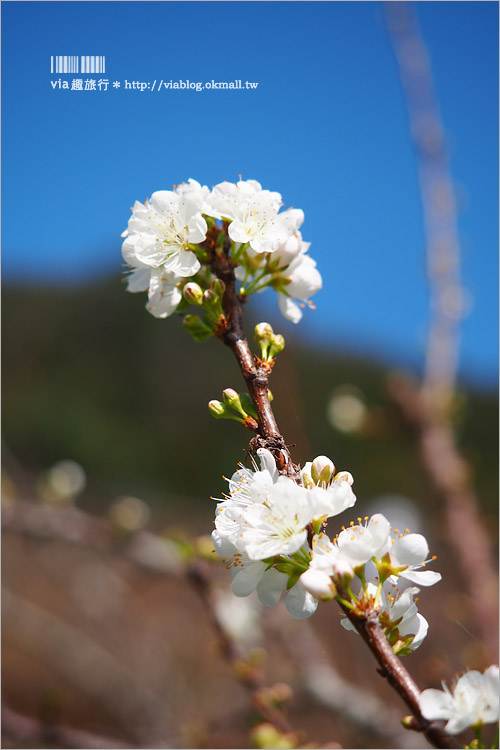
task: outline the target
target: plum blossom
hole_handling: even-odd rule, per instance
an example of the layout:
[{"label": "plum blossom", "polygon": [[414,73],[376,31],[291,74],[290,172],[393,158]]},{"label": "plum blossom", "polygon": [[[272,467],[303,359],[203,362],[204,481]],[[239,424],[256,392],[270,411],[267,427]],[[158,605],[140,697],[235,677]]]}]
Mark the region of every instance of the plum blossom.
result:
[{"label": "plum blossom", "polygon": [[280,274],[282,284],[278,293],[278,300],[281,313],[289,320],[294,323],[298,323],[302,317],[301,302],[303,307],[309,301],[310,297],[322,288],[322,278],[316,267],[316,263],[311,256],[305,254],[310,243],[303,243],[300,239],[301,245],[305,246]]},{"label": "plum blossom", "polygon": [[201,213],[205,191],[196,181],[190,180],[188,184],[180,186],[174,191],[156,191],[146,203],[135,202],[128,224],[122,249],[124,260],[134,268],[162,268],[181,277],[193,276],[201,267],[193,251],[187,245],[201,242],[206,238],[207,224]]},{"label": "plum blossom", "polygon": [[[422,643],[428,633],[428,621],[419,613],[415,600],[415,596],[420,590],[416,587],[410,587],[400,591],[395,586],[389,588],[390,584],[385,583],[380,596],[377,586],[371,582],[366,585],[364,597],[372,600],[377,611],[380,623],[390,640],[396,653],[415,651]],[[346,629],[358,633],[348,618],[343,617],[340,624]]]},{"label": "plum blossom", "polygon": [[307,526],[313,521],[330,517],[338,514],[355,503],[356,499],[351,489],[352,477],[347,472],[339,474],[326,488],[314,485],[310,487],[299,486],[289,477],[279,476],[273,457],[267,450],[260,449],[258,453],[263,469],[254,471],[241,467],[229,481],[230,494],[218,506],[215,522],[216,530],[252,560],[262,560],[277,555],[290,555],[298,551],[307,541]]},{"label": "plum blossom", "polygon": [[334,541],[342,555],[348,559],[354,569],[366,563],[370,560],[374,560],[378,568],[384,568],[384,579],[389,577],[394,584],[399,577],[422,586],[431,586],[441,580],[441,574],[434,571],[422,571],[421,568],[426,566],[433,558],[427,559],[429,551],[427,540],[420,534],[410,534],[407,529],[404,534],[392,529],[387,519],[381,514],[376,514],[369,519],[365,518],[364,524],[359,518],[359,524],[355,525],[351,522],[350,527],[344,528]]},{"label": "plum blossom", "polygon": [[342,553],[337,545],[332,543],[325,533],[321,532],[320,534],[314,536],[312,542],[312,559],[310,565],[310,570],[318,570],[338,580],[355,577],[352,562],[349,558]]},{"label": "plum blossom", "polygon": [[399,570],[397,575],[421,586],[431,586],[441,580],[441,574],[434,571],[423,571],[419,569],[424,566],[434,558],[428,559],[429,549],[427,541],[423,535],[414,533],[412,534],[407,533],[398,535],[390,541],[390,545],[388,549],[392,567]]},{"label": "plum blossom", "polygon": [[447,719],[445,729],[451,734],[458,734],[469,727],[477,727],[487,723],[493,723],[499,720],[499,667],[493,664],[483,674],[478,671],[468,671],[459,678],[451,691],[443,681],[443,690],[431,689],[424,690],[420,696],[420,706],[423,716],[429,720]]},{"label": "plum blossom", "polygon": [[236,184],[225,182],[216,185],[204,203],[204,210],[206,214],[217,219],[224,219],[230,222],[228,232],[230,238],[237,243],[248,244],[254,253],[273,253],[295,233],[304,220],[304,213],[297,209],[290,209],[278,214],[282,201],[280,193],[264,190],[256,180],[240,181]]},{"label": "plum blossom", "polygon": [[[294,618],[310,616],[317,606],[317,600],[305,586],[296,586],[300,575],[305,572],[311,559],[308,537],[310,523],[319,523],[328,517],[338,514],[356,501],[351,489],[352,477],[348,472],[342,472],[319,485],[312,483],[302,487],[290,478],[279,474],[272,453],[260,448],[257,452],[259,466],[255,461],[252,468],[240,467],[229,480],[229,494],[219,501],[212,538],[217,554],[224,557],[233,577],[232,591],[239,596],[248,596],[255,588],[261,602],[269,607],[277,602],[285,588],[289,588],[284,602]],[[326,461],[328,471],[333,470],[333,463],[325,457],[320,457],[313,462],[315,470]]]},{"label": "plum blossom", "polygon": [[374,557],[382,556],[386,549],[390,531],[390,525],[387,519],[381,514],[376,514],[369,519],[365,519],[365,524],[360,523],[343,529],[334,541],[338,549],[354,568],[364,564]]},{"label": "plum blossom", "polygon": [[160,318],[166,318],[174,312],[182,298],[182,294],[180,290],[177,286],[180,280],[174,273],[167,271],[162,267],[156,268],[147,268],[137,267],[126,277],[127,291],[132,292],[137,292],[148,291],[148,301],[145,308],[155,317]]},{"label": "plum blossom", "polygon": [[278,212],[282,202],[282,195],[276,192],[263,191],[261,184],[255,180],[249,180],[243,181],[241,180],[235,184],[227,181],[215,185],[210,193],[205,199],[203,209],[204,213],[216,219],[232,221],[236,219],[238,215],[240,207],[246,201],[254,198],[259,194],[263,192],[267,195],[269,202],[276,214]]}]

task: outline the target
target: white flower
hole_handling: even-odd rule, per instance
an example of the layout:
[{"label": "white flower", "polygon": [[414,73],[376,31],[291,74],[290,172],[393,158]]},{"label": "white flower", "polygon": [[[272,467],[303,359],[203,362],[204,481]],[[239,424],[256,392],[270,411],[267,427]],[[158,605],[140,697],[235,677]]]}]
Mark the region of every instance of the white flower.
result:
[{"label": "white flower", "polygon": [[348,472],[339,472],[330,483],[325,486],[319,485],[311,487],[308,491],[315,499],[318,508],[322,509],[321,515],[327,517],[331,517],[341,513],[356,503],[356,497],[351,488],[353,481],[352,475]]},{"label": "white flower", "polygon": [[246,525],[246,509],[255,503],[260,504],[264,503],[271,492],[274,483],[278,480],[279,474],[272,454],[267,449],[258,449],[257,453],[261,466],[260,472],[254,462],[254,471],[241,465],[229,481],[230,494],[218,506],[216,513],[215,525],[218,532],[233,544],[241,534],[241,528]]},{"label": "white flower", "polygon": [[397,568],[405,568],[397,575],[421,586],[430,586],[440,581],[442,576],[438,572],[432,571],[423,571],[418,569],[424,567],[431,560],[428,559],[429,549],[427,541],[423,535],[419,534],[410,534],[399,534],[395,538],[390,540],[388,547],[392,567]]},{"label": "white flower", "polygon": [[408,647],[413,652],[418,648],[426,637],[428,630],[428,622],[418,611],[414,598],[416,594],[420,591],[417,587],[409,587],[402,591],[395,589],[388,593],[383,601],[383,608],[387,614],[390,623],[398,623],[396,625],[400,638],[404,638],[410,635],[414,637]]},{"label": "white flower", "polygon": [[137,292],[148,291],[148,301],[145,308],[154,316],[158,318],[166,318],[174,312],[182,298],[182,294],[177,285],[181,278],[161,267],[157,268],[149,268],[145,267],[135,269],[126,277],[127,291],[132,292]]},{"label": "white flower", "polygon": [[452,734],[458,734],[468,727],[473,727],[488,723],[498,722],[499,716],[499,671],[498,666],[491,666],[482,674],[477,671],[470,671],[461,676],[451,692],[443,682],[443,690],[429,689],[423,691],[420,696],[420,706],[423,716],[429,720],[443,719],[448,721],[444,729]]},{"label": "white flower", "polygon": [[297,228],[297,231],[282,244],[273,255],[273,260],[275,259],[279,261],[279,267],[287,267],[299,256],[307,252],[311,243],[303,241],[301,233]]},{"label": "white flower", "polygon": [[204,241],[207,231],[207,225],[201,213],[202,189],[195,181],[190,181],[187,186],[179,186],[179,192],[167,191],[158,191],[152,194],[151,199],[144,204],[137,201],[134,205],[122,249],[124,260],[130,265],[137,268],[151,267],[155,269],[159,267],[183,277],[193,276],[200,268],[200,264],[195,255],[188,247],[188,243],[198,243]]},{"label": "white flower", "polygon": [[278,213],[282,200],[281,196],[278,192],[263,191],[260,183],[254,180],[249,180],[245,181],[240,181],[236,184],[225,181],[215,186],[205,200],[202,212],[219,220],[224,219],[232,221],[237,218],[241,206],[247,199],[251,199],[259,193],[265,192],[275,213]]},{"label": "white flower", "polygon": [[365,524],[353,525],[348,528],[342,530],[335,540],[337,546],[339,550],[349,561],[353,568],[362,565],[367,562],[373,557],[378,557],[381,552],[385,551],[390,532],[390,525],[387,519],[381,514],[376,514]]},{"label": "white flower", "polygon": [[236,546],[254,560],[261,560],[280,554],[289,555],[299,550],[307,540],[307,525],[315,518],[323,515],[315,498],[311,497],[311,492],[299,486],[291,478],[280,476],[263,504],[254,504],[245,508],[244,517],[239,534],[235,541]]},{"label": "white flower", "polygon": [[310,565],[310,569],[321,571],[338,579],[343,579],[344,577],[353,578],[354,574],[353,567],[350,559],[343,554],[337,545],[333,544],[326,534],[322,532],[312,538],[312,559]]},{"label": "white flower", "polygon": [[274,194],[267,191],[262,191],[250,197],[237,207],[236,215],[229,227],[228,232],[231,239],[236,242],[243,243],[249,243],[251,248],[257,253],[270,252],[277,250],[282,243],[295,232],[297,225],[303,217],[302,212],[291,210],[277,214]]},{"label": "white flower", "polygon": [[[390,585],[386,583],[375,606],[381,625],[386,632],[395,633],[396,639],[393,644],[397,651],[407,649],[412,652],[418,648],[426,637],[428,630],[428,622],[418,611],[414,598],[419,591],[418,587],[411,587],[401,591],[393,587],[388,591]],[[374,583],[369,582],[366,586],[366,596],[370,597],[375,600],[378,588]],[[356,629],[348,618],[343,617],[340,624],[346,629],[357,633]],[[411,635],[411,640],[407,638]]]},{"label": "white flower", "polygon": [[224,182],[216,185],[204,203],[204,212],[217,219],[227,219],[230,223],[228,232],[231,239],[236,243],[249,244],[252,251],[257,254],[276,252],[298,229],[304,219],[304,213],[298,209],[290,209],[278,214],[282,201],[279,193],[262,189],[260,183],[252,180],[235,183]]},{"label": "white flower", "polygon": [[322,278],[316,267],[316,263],[309,255],[301,254],[295,258],[281,275],[287,282],[284,290],[278,293],[279,306],[284,317],[294,323],[298,323],[302,317],[302,313],[301,306],[294,301],[297,300],[302,301],[302,306],[307,303],[310,297],[322,288]]},{"label": "white flower", "polygon": [[259,472],[241,467],[229,481],[230,493],[218,506],[215,522],[216,529],[250,559],[261,560],[281,554],[288,555],[298,551],[307,540],[307,526],[313,521],[333,516],[352,506],[356,500],[351,488],[352,478],[348,472],[341,472],[328,485],[304,487],[297,485],[291,478],[279,476],[274,459],[269,451],[260,449],[258,453],[262,468]]}]

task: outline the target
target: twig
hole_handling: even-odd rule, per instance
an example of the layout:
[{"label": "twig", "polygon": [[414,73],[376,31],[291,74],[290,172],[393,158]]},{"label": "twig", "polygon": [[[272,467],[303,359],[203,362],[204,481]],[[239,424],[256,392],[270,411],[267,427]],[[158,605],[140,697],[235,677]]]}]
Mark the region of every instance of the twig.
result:
[{"label": "twig", "polygon": [[427,49],[421,36],[411,3],[385,2],[384,7],[388,28],[398,65],[409,114],[411,134],[417,155],[422,203],[424,213],[431,309],[425,376],[419,391],[410,382],[394,381],[391,385],[392,394],[403,413],[417,433],[422,460],[445,510],[445,526],[450,544],[454,547],[471,597],[479,631],[493,661],[498,659],[498,578],[493,565],[491,543],[480,518],[478,501],[471,484],[471,470],[459,452],[449,417],[451,403],[454,393],[460,334],[460,321],[464,314],[464,292],[460,279],[460,246],[457,227],[457,213],[444,131],[441,121]]},{"label": "twig", "polygon": [[[221,336],[225,344],[233,351],[254,403],[264,443],[274,454],[280,473],[297,476],[298,468],[293,463],[285,442],[280,433],[270,405],[267,393],[267,377],[255,366],[244,334],[241,304],[236,293],[234,272],[232,263],[228,256],[219,252],[212,260],[212,270],[225,284],[226,288],[223,303],[227,324],[227,329]],[[403,699],[415,718],[414,728],[423,733],[430,743],[436,747],[446,748],[457,747],[450,736],[439,726],[424,719],[420,711],[418,699],[419,690],[400,660],[394,654],[381,628],[377,617],[358,617],[346,608],[345,612],[376,658],[381,668],[380,672]]]},{"label": "twig", "polygon": [[236,359],[257,411],[260,437],[259,444],[269,449],[275,458],[280,473],[296,478],[299,472],[298,467],[293,464],[289,450],[279,430],[268,396],[269,385],[268,372],[264,367],[258,365],[251,353],[244,331],[242,309],[242,305],[235,288],[234,264],[226,254],[214,253],[211,266],[215,275],[225,283],[226,288],[223,300],[223,304],[226,314],[226,328],[221,334],[222,340],[232,351]]},{"label": "twig", "polygon": [[492,566],[491,542],[479,515],[477,498],[471,486],[471,469],[456,448],[451,427],[445,420],[438,419],[422,397],[422,393],[410,380],[403,378],[393,378],[389,384],[390,393],[409,424],[416,433],[423,465],[428,473],[436,494],[443,506],[445,515],[444,523],[448,537],[456,552],[461,568],[461,573],[472,601],[478,629],[492,661],[496,661],[498,657],[498,578]]},{"label": "twig", "polygon": [[[392,649],[380,626],[377,613],[371,612],[364,616],[355,615],[347,608],[342,607],[346,615],[357,630],[375,657],[380,666],[378,671],[396,691],[407,705],[416,721],[411,728],[423,733],[426,738],[435,748],[456,748],[461,746],[442,727],[439,723],[426,720],[421,713],[419,703],[420,691],[414,681]],[[344,592],[340,592],[342,596],[346,596]]]},{"label": "twig", "polygon": [[298,630],[288,617],[283,617],[281,611],[276,611],[268,615],[267,622],[271,627],[274,637],[279,639],[283,647],[297,664],[305,691],[319,703],[340,716],[359,730],[391,740],[400,748],[416,748],[415,736],[400,725],[400,712],[389,706],[374,693],[350,682],[342,677],[332,664],[328,653],[311,623],[307,621],[302,621]]}]

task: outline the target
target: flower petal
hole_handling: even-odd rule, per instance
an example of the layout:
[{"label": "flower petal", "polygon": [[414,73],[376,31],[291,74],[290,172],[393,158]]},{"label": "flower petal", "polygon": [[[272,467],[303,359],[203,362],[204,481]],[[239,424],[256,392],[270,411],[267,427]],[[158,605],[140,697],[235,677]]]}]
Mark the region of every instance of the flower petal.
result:
[{"label": "flower petal", "polygon": [[420,708],[424,717],[429,720],[448,719],[453,711],[453,700],[451,695],[440,690],[434,689],[426,689],[421,694],[419,700]]},{"label": "flower petal", "polygon": [[285,597],[285,604],[287,609],[294,619],[305,619],[311,616],[316,610],[319,602],[309,593],[302,587],[297,584],[292,587]]},{"label": "flower petal", "polygon": [[272,607],[276,605],[280,598],[282,593],[285,589],[288,580],[286,575],[273,568],[264,573],[264,574],[257,586],[257,594],[260,602],[267,607]]}]

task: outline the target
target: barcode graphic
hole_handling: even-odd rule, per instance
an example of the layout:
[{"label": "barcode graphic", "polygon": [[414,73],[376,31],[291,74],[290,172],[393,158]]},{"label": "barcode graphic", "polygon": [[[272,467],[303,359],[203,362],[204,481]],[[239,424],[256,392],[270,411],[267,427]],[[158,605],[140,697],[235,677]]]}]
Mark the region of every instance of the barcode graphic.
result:
[{"label": "barcode graphic", "polygon": [[61,55],[59,56],[51,56],[51,73],[105,73],[105,56],[73,56]]}]

